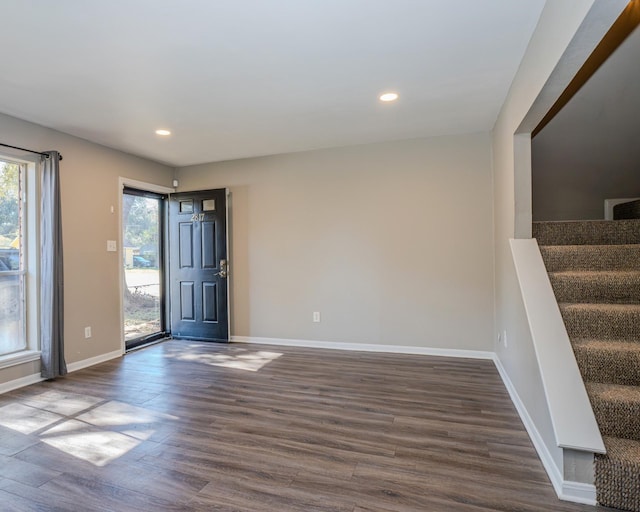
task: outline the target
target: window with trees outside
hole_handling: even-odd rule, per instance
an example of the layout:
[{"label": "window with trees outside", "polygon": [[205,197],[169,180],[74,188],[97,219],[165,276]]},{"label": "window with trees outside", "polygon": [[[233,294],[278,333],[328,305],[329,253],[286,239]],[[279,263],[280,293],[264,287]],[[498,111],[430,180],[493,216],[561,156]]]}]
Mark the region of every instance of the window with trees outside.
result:
[{"label": "window with trees outside", "polygon": [[25,302],[25,288],[24,219],[23,202],[26,165],[0,158],[0,356],[14,353],[26,349]]}]

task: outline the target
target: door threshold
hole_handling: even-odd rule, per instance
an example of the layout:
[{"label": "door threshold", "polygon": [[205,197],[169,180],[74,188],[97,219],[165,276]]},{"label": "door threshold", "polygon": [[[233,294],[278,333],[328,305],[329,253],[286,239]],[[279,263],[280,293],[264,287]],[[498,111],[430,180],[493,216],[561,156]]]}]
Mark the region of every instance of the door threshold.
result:
[{"label": "door threshold", "polygon": [[172,338],[169,334],[168,336],[150,341],[148,342],[125,350],[125,354],[131,353],[151,346],[171,340]]}]

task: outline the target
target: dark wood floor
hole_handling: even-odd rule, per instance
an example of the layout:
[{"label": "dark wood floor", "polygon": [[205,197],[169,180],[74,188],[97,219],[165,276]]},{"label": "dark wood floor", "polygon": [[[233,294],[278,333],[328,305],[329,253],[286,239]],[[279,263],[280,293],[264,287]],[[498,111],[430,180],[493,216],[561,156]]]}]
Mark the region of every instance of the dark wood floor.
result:
[{"label": "dark wood floor", "polygon": [[0,507],[1,511],[313,511],[386,512],[431,511],[595,511],[592,507],[559,502],[491,361],[243,345],[229,345],[169,341],[71,375],[57,381],[39,384],[0,396]]}]

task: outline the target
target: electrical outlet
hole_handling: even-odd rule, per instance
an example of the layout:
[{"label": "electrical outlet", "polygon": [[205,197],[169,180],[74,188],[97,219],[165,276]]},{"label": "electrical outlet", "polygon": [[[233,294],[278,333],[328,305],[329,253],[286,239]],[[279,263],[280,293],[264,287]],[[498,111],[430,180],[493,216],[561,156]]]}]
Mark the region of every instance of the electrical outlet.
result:
[{"label": "electrical outlet", "polygon": [[113,252],[117,251],[117,244],[115,240],[107,240],[107,251],[109,252]]},{"label": "electrical outlet", "polygon": [[91,327],[85,327],[84,331],[85,337],[85,339],[91,338],[92,334],[92,332]]},{"label": "electrical outlet", "polygon": [[320,312],[313,312],[313,322],[315,323],[319,323],[321,320],[320,316]]}]

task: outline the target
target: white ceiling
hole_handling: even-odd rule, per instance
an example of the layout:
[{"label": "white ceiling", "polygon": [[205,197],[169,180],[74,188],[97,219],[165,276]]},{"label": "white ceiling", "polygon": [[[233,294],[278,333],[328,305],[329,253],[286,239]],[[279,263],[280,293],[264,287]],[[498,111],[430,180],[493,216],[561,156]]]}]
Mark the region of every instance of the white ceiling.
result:
[{"label": "white ceiling", "polygon": [[[173,166],[380,141],[491,130],[544,4],[544,0],[143,0],[1,0],[0,5],[0,112]],[[395,104],[380,104],[376,96],[390,89],[402,95]],[[168,139],[153,134],[156,128],[169,128],[174,134]]]}]

